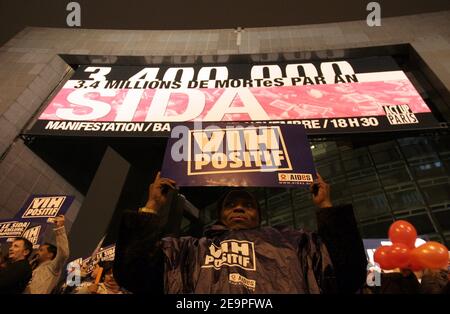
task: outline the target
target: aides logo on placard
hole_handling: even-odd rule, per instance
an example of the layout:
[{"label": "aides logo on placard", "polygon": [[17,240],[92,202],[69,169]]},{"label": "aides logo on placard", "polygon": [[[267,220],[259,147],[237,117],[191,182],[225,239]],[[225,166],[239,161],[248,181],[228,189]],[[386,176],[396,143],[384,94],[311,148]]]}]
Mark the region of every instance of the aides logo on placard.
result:
[{"label": "aides logo on placard", "polygon": [[278,173],[278,180],[280,184],[300,184],[311,183],[313,182],[313,178],[312,174],[304,173]]},{"label": "aides logo on placard", "polygon": [[230,273],[229,276],[229,282],[234,285],[239,285],[243,286],[252,291],[254,291],[256,287],[256,281],[254,280],[249,279],[238,273]]},{"label": "aides logo on placard", "polygon": [[254,245],[254,242],[236,240],[227,240],[221,242],[219,247],[212,243],[209,248],[209,254],[206,255],[204,265],[200,266],[203,268],[207,268],[211,267],[219,270],[223,266],[235,266],[243,269],[256,271],[256,265]]},{"label": "aides logo on placard", "polygon": [[32,200],[30,204],[22,216],[22,218],[35,218],[52,217],[56,217],[63,205],[65,200],[66,200],[66,196],[53,196],[51,197],[36,197]]},{"label": "aides logo on placard", "polygon": [[407,104],[402,104],[404,105],[384,105],[383,108],[386,114],[386,116],[388,120],[391,125],[399,125],[412,124],[419,123],[418,119]]},{"label": "aides logo on placard", "polygon": [[287,148],[281,130],[279,126],[261,126],[259,127],[242,127],[219,129],[211,129],[193,130],[189,131],[189,144],[188,148],[189,154],[187,175],[216,174],[250,172],[281,171],[292,170],[292,167]]}]

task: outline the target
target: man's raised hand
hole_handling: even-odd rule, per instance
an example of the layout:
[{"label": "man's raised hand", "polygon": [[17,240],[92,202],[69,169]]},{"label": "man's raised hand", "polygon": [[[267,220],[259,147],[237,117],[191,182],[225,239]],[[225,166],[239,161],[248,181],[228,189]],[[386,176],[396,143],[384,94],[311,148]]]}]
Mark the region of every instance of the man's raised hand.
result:
[{"label": "man's raised hand", "polygon": [[153,183],[149,187],[149,196],[147,202],[145,206],[146,208],[142,211],[151,212],[157,214],[160,210],[167,202],[169,189],[176,189],[176,183],[174,180],[167,178],[160,178],[160,172],[158,172]]},{"label": "man's raised hand", "polygon": [[330,188],[329,184],[326,183],[320,175],[321,174],[317,173],[317,180],[316,182],[311,184],[310,189],[312,195],[313,202],[318,208],[332,207],[331,199],[330,194]]}]

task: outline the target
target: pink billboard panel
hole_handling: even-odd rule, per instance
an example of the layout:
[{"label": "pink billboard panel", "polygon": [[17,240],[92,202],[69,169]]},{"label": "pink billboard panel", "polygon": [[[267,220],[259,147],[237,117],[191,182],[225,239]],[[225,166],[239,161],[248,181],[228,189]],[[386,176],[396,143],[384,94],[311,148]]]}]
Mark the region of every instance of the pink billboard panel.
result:
[{"label": "pink billboard panel", "polygon": [[338,84],[267,87],[235,88],[155,89],[80,89],[64,87],[53,99],[40,116],[39,120],[115,121],[128,121],[132,122],[155,121],[238,121],[304,119],[350,117],[379,116],[386,115],[383,106],[407,104],[413,113],[425,113],[431,111],[408,79]]}]

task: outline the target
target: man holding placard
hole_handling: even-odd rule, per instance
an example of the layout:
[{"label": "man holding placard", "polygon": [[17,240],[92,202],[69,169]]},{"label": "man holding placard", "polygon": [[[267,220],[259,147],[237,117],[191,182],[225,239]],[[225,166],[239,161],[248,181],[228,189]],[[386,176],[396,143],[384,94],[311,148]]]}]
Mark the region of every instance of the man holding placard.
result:
[{"label": "man holding placard", "polygon": [[114,274],[120,285],[135,293],[319,293],[354,293],[364,285],[366,274],[366,260],[363,245],[359,235],[351,206],[332,207],[329,185],[318,175],[317,182],[311,185],[312,200],[317,207],[318,234],[307,232],[302,230],[282,229],[271,227],[260,227],[260,214],[258,201],[249,193],[244,190],[235,190],[228,193],[218,202],[220,216],[219,221],[208,230],[202,238],[187,237],[179,238],[169,237],[161,238],[163,228],[162,219],[162,209],[167,203],[169,190],[176,189],[176,182],[168,178],[161,178],[159,172],[149,189],[149,197],[146,205],[137,212],[125,212],[116,248]]}]

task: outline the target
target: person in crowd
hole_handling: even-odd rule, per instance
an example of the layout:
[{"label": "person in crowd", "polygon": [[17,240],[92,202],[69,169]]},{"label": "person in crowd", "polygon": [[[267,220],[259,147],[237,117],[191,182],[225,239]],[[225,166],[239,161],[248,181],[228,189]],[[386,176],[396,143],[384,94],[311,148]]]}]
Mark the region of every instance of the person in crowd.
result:
[{"label": "person in crowd", "polygon": [[15,239],[9,249],[8,261],[7,266],[0,270],[0,294],[18,294],[23,292],[32,276],[32,271],[28,259],[33,250],[33,245],[28,239],[20,237]]},{"label": "person in crowd", "polygon": [[60,276],[64,269],[64,266],[69,256],[69,246],[65,228],[65,220],[63,215],[54,218],[55,227],[53,230],[55,234],[56,242],[56,246],[52,244],[46,243],[40,246],[35,261],[34,269],[32,274],[32,278],[27,287],[24,293],[39,294],[50,294],[57,284]]},{"label": "person in crowd", "polygon": [[8,254],[6,255],[0,255],[0,269],[2,269],[6,268],[7,265],[9,260],[8,255]]},{"label": "person in crowd", "polygon": [[439,269],[425,269],[422,276],[421,281],[420,292],[426,294],[446,294],[450,293],[449,272],[447,266],[445,268]]},{"label": "person in crowd", "polygon": [[233,189],[227,193],[217,202],[218,206],[219,221],[207,230],[202,238],[186,237],[162,237],[162,209],[167,207],[169,189],[176,189],[176,182],[168,178],[161,178],[159,172],[149,188],[149,196],[146,205],[137,211],[125,211],[121,224],[116,249],[114,275],[119,284],[134,293],[337,293],[354,293],[364,286],[366,274],[366,259],[363,245],[359,234],[351,205],[333,206],[330,197],[330,186],[318,175],[317,181],[311,185],[312,201],[318,207],[316,213],[318,225],[318,233],[274,227],[260,227],[261,213],[258,200],[250,193],[244,189]]}]

